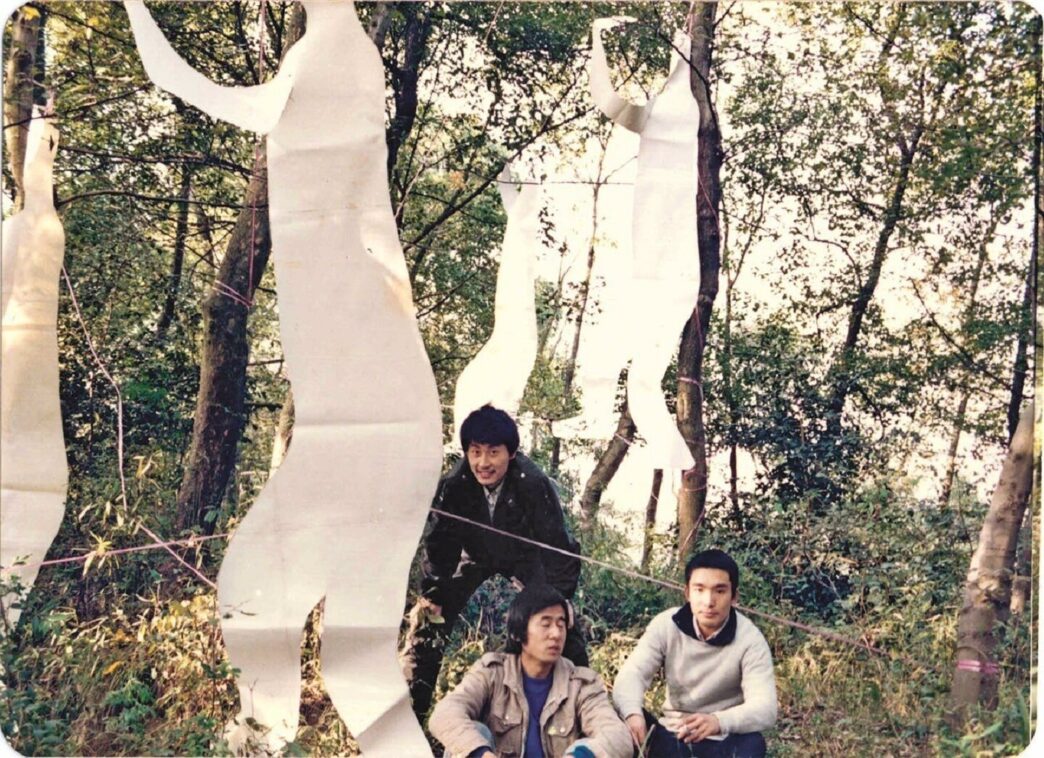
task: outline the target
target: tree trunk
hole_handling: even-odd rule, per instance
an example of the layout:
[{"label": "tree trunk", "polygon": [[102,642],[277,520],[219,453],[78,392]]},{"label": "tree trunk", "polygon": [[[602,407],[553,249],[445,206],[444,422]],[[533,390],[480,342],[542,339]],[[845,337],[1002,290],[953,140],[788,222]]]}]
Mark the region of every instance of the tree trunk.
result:
[{"label": "tree trunk", "polygon": [[[842,419],[845,403],[854,384],[853,365],[864,319],[877,288],[891,238],[902,216],[904,197],[908,187],[910,173],[926,128],[925,115],[906,133],[902,122],[895,118],[890,107],[886,105],[888,118],[897,127],[896,142],[899,152],[898,169],[875,245],[871,263],[852,303],[844,342],[828,374],[831,386],[827,417],[827,434],[837,441],[842,435]],[[905,6],[898,5],[890,22],[877,63],[885,70],[888,65],[888,59],[894,50],[896,36],[908,10]],[[887,104],[889,100],[883,81],[879,83],[882,100]],[[941,95],[946,82],[940,81],[933,92],[936,97]]]},{"label": "tree trunk", "polygon": [[738,489],[738,445],[736,441],[736,433],[740,418],[732,380],[732,300],[734,276],[729,274],[727,266],[726,272],[725,309],[723,324],[722,347],[722,370],[723,392],[726,401],[729,421],[728,433],[729,445],[729,497],[733,520],[740,533],[744,529]]},{"label": "tree trunk", "polygon": [[636,428],[625,401],[614,436],[599,458],[593,471],[585,485],[581,499],[581,520],[584,525],[590,525],[596,516],[602,495],[618,469],[634,439]]},{"label": "tree trunk", "polygon": [[[949,505],[955,473],[960,440],[965,424],[970,393],[964,389],[961,394],[948,453],[948,462],[941,489],[939,504],[940,508],[945,508]],[[994,215],[991,219],[979,248],[979,253],[972,279],[968,302],[965,308],[962,320],[962,337],[967,335],[974,324],[977,295],[983,271],[988,255],[988,244],[992,239],[999,222],[999,217]]]},{"label": "tree trunk", "polygon": [[[1033,509],[1027,508],[1022,527],[1019,534],[1018,555],[1012,585],[1012,593],[1010,607],[1011,614],[1015,616],[1021,616],[1029,605],[1032,595],[1033,560],[1034,556]],[[1039,470],[1035,468],[1033,487],[1031,493],[1030,502],[1039,502]]]},{"label": "tree trunk", "polygon": [[11,16],[9,54],[6,64],[3,93],[4,143],[7,152],[6,164],[12,172],[14,209],[19,211],[24,205],[23,165],[25,159],[29,125],[32,115],[34,88],[34,78],[38,73],[37,54],[43,26],[43,18],[41,10],[35,6],[27,5],[19,9]]},{"label": "tree trunk", "polygon": [[[1020,325],[1017,341],[1007,418],[1009,443],[1014,436],[1018,420],[1018,409],[1024,401],[1025,384],[1028,372],[1028,347],[1033,329],[1033,309],[1036,274],[1036,251],[1034,251],[1027,278],[1021,312]],[[1035,234],[1034,248],[1038,245]]]},{"label": "tree trunk", "polygon": [[718,221],[721,202],[720,174],[722,155],[720,126],[714,109],[710,80],[714,26],[717,3],[703,2],[694,10],[691,55],[691,86],[700,111],[698,142],[697,230],[700,282],[697,306],[683,330],[678,362],[677,415],[680,430],[695,460],[694,468],[685,473],[677,504],[679,531],[678,557],[684,563],[690,549],[693,532],[706,506],[707,467],[706,434],[703,421],[704,399],[702,390],[703,358],[713,305],[718,292],[719,280],[721,235]]},{"label": "tree trunk", "polygon": [[[1011,391],[1008,412],[1009,441],[1014,435],[1028,371],[1028,344],[1033,328],[1033,305],[1036,301],[1037,262],[1040,251],[1040,242],[1044,224],[1040,194],[1041,184],[1040,169],[1042,142],[1044,138],[1042,119],[1044,108],[1042,101],[1042,86],[1040,66],[1035,66],[1035,76],[1034,139],[1031,163],[1034,186],[1034,230],[1031,257],[1024,294]],[[1034,21],[1034,46],[1035,60],[1040,60],[1041,54],[1042,20],[1039,15]]]},{"label": "tree trunk", "polygon": [[643,549],[640,566],[643,573],[648,573],[653,544],[653,540],[658,504],[659,494],[661,490],[663,475],[663,469],[655,469],[653,475],[650,496],[646,506],[644,526]]},{"label": "tree trunk", "polygon": [[244,209],[240,212],[218,271],[216,284],[203,306],[204,336],[199,388],[192,435],[183,478],[177,497],[177,523],[180,529],[199,527],[204,533],[211,534],[235,463],[238,445],[246,420],[246,370],[249,354],[247,323],[249,308],[240,298],[249,302],[267,264],[271,249],[267,201],[267,170],[264,149],[259,149],[255,156],[252,177],[248,185]]},{"label": "tree trunk", "polygon": [[981,530],[977,547],[972,557],[965,585],[964,600],[958,618],[956,665],[952,688],[956,720],[963,720],[969,707],[979,702],[990,708],[996,707],[998,671],[994,655],[997,642],[996,627],[1008,618],[1017,537],[1032,487],[1034,465],[1033,404],[1023,411]]},{"label": "tree trunk", "polygon": [[370,19],[370,23],[367,29],[368,36],[374,41],[375,46],[379,52],[383,52],[386,37],[392,21],[391,14],[391,10],[388,3],[382,0],[375,3],[373,14]]},{"label": "tree trunk", "polygon": [[191,165],[186,163],[183,167],[179,195],[178,213],[176,223],[172,265],[163,308],[157,324],[156,333],[157,339],[162,342],[173,320],[181,281],[189,224],[190,203],[192,187],[193,169]]},{"label": "tree trunk", "polygon": [[[387,167],[389,180],[395,176],[395,168],[399,152],[412,130],[416,117],[418,105],[418,84],[420,73],[420,64],[424,56],[432,25],[430,9],[420,3],[407,2],[397,4],[405,19],[405,28],[403,33],[404,55],[402,66],[386,61],[391,77],[395,108],[386,136],[388,150]],[[376,23],[371,30],[375,38],[382,33],[383,23]],[[398,206],[397,197],[393,197],[393,207]],[[397,216],[397,222],[401,224],[401,209]]]},{"label": "tree trunk", "polygon": [[940,509],[945,509],[949,504],[951,498],[953,482],[956,475],[957,458],[960,440],[965,422],[967,406],[969,399],[969,393],[965,391],[961,395],[955,421],[948,454],[946,471],[944,475],[939,502]]},{"label": "tree trunk", "polygon": [[901,216],[903,199],[908,186],[909,175],[921,133],[917,129],[908,149],[902,149],[898,174],[876,243],[871,264],[853,303],[849,316],[845,339],[839,355],[830,371],[833,382],[829,404],[827,427],[829,435],[833,438],[840,438],[842,431],[842,416],[846,399],[853,385],[852,366],[863,322],[879,281],[884,262],[887,256],[889,242]]},{"label": "tree trunk", "polygon": [[[199,387],[191,440],[176,504],[176,518],[179,529],[199,528],[205,535],[213,532],[235,463],[239,443],[246,421],[246,371],[249,354],[247,319],[254,292],[266,267],[271,250],[268,204],[267,164],[264,147],[260,145],[255,152],[252,175],[247,187],[244,205],[238,216],[217,275],[215,287],[203,305],[204,337]],[[304,15],[297,6],[289,24],[283,55],[304,33]]]}]

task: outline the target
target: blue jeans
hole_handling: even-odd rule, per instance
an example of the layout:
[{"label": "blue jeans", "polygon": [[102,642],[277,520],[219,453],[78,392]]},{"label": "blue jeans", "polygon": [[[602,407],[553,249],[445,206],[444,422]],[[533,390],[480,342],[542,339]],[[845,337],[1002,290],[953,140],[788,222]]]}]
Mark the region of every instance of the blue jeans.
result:
[{"label": "blue jeans", "polygon": [[[567,750],[565,756],[577,756],[577,758],[593,758],[593,751],[586,745],[587,741],[582,739],[573,743]],[[484,723],[476,721],[472,723],[482,735],[486,741],[486,746],[495,752],[495,741],[492,733]],[[480,748],[473,752],[468,757],[479,752]],[[450,754],[446,753],[444,758],[450,758]]]},{"label": "blue jeans", "polygon": [[646,751],[647,758],[763,758],[766,754],[766,743],[760,732],[731,734],[723,740],[715,740],[705,739],[698,742],[688,743],[682,742],[670,731],[661,725],[655,724],[650,733]]}]

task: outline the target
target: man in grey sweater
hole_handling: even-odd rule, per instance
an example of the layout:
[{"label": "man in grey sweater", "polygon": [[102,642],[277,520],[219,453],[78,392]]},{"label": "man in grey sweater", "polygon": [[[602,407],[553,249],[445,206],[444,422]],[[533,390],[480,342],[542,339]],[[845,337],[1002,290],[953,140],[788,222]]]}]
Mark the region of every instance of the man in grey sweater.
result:
[{"label": "man in grey sweater", "polygon": [[[636,744],[654,758],[689,758],[764,757],[766,744],[760,732],[773,726],[778,712],[772,658],[766,640],[750,620],[735,609],[738,598],[739,568],[730,556],[719,550],[707,550],[692,556],[686,567],[685,605],[665,611],[654,618],[616,677],[613,692],[614,703],[624,718]],[[662,718],[657,722],[643,710],[644,695],[660,668],[665,674],[667,689]]]}]

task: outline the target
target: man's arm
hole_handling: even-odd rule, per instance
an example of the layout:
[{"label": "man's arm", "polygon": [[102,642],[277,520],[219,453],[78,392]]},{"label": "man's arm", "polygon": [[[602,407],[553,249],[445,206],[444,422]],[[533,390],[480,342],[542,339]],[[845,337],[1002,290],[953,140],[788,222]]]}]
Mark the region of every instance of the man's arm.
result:
[{"label": "man's arm", "polygon": [[577,588],[581,567],[579,559],[574,555],[579,552],[579,546],[569,533],[565,523],[563,510],[553,483],[545,476],[535,499],[532,521],[534,540],[575,554],[569,555],[539,548],[539,558],[543,566],[547,582],[567,598],[572,598]]},{"label": "man's arm", "polygon": [[[462,548],[461,522],[448,518],[440,518],[434,513],[429,516],[433,524],[424,539],[422,594],[433,603],[439,606],[443,605],[442,587],[455,572],[460,560]],[[454,489],[449,486],[451,480],[448,476],[440,482],[432,504],[433,509],[456,513],[457,509],[456,504],[452,502]]]},{"label": "man's arm", "polygon": [[436,705],[429,722],[429,730],[446,748],[447,754],[468,755],[487,745],[486,737],[477,729],[475,723],[480,717],[485,705],[492,698],[493,672],[488,664],[489,654],[474,664],[457,687]]},{"label": "man's arm", "polygon": [[759,632],[755,631],[757,638],[744,653],[741,666],[742,672],[741,688],[743,692],[744,702],[740,704],[714,713],[718,720],[722,734],[758,732],[771,728],[775,724],[777,713],[777,700],[773,665],[771,653],[767,643]]},{"label": "man's arm", "polygon": [[604,754],[610,758],[630,758],[633,754],[633,747],[630,733],[627,727],[621,720],[610,701],[602,679],[595,674],[592,683],[583,688],[577,705],[581,731],[590,745],[599,755]]},{"label": "man's arm", "polygon": [[670,613],[664,613],[654,618],[621,668],[616,677],[613,690],[613,700],[620,714],[627,722],[628,727],[636,743],[641,744],[645,738],[645,724],[643,712],[645,693],[657,672],[662,668],[666,652],[666,639],[664,623],[672,623]]}]

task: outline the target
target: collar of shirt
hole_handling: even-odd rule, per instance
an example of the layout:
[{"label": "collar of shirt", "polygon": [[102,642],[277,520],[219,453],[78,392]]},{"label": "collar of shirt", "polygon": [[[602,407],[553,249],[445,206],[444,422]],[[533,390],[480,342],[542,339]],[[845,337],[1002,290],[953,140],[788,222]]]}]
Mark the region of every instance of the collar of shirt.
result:
[{"label": "collar of shirt", "polygon": [[697,639],[706,642],[713,639],[719,635],[724,628],[724,624],[708,636],[704,636],[700,628],[698,623],[694,623],[693,626],[695,633]]},{"label": "collar of shirt", "polygon": [[502,480],[496,487],[491,490],[483,487],[487,502],[491,521],[492,521],[496,505],[503,487],[504,482]]}]

